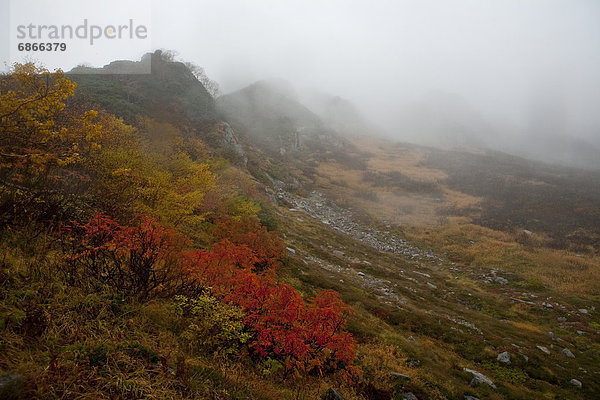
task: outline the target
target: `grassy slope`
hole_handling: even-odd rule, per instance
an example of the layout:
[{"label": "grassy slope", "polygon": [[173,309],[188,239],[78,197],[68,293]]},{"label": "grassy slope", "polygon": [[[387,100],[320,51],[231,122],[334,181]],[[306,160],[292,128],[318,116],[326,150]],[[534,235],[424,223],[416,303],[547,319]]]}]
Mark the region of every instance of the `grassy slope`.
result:
[{"label": "grassy slope", "polygon": [[[548,248],[549,238],[567,225],[553,231],[539,231],[524,239],[514,230],[499,231],[475,224],[488,203],[481,197],[450,184],[453,170],[423,165],[428,149],[405,146],[401,148],[374,141],[357,140],[354,144],[363,151],[354,155],[362,158],[370,172],[386,173],[395,170],[416,181],[436,183],[430,191],[408,191],[393,185],[382,185],[364,179],[365,170],[326,160],[318,166],[314,186],[339,203],[353,209],[357,219],[391,230],[424,248],[430,248],[445,257],[442,265],[422,263],[416,268],[405,257],[377,251],[304,214],[281,207],[280,211],[289,245],[295,249],[286,270],[289,281],[309,293],[319,286],[338,290],[356,311],[352,327],[362,342],[359,360],[366,372],[380,387],[401,389],[402,383],[392,381],[387,372],[396,370],[414,377],[402,390],[415,390],[436,397],[460,398],[464,394],[472,393],[482,398],[590,398],[600,393],[597,382],[599,354],[598,314],[582,315],[578,308],[600,308],[599,288],[600,258],[596,255],[597,247],[587,245],[584,257],[566,249]],[[388,304],[355,273],[360,270],[370,276],[389,281],[406,304]],[[483,387],[469,388],[470,377],[461,371],[462,367],[474,368],[492,378],[499,387],[496,391]],[[484,283],[492,268],[500,268],[510,284]],[[500,366],[495,356],[502,351],[509,351],[513,357],[511,367]],[[472,323],[482,330],[481,334],[451,322],[447,316]],[[527,188],[536,189],[540,184],[535,180],[529,187],[522,184],[520,197],[529,199]],[[395,354],[378,362],[374,353],[390,346],[386,354]],[[584,382],[583,390],[577,390],[568,383],[573,377]],[[567,203],[555,204],[556,212],[571,212]],[[565,346],[575,353],[575,359],[565,357],[561,352]],[[540,179],[540,175],[527,170],[526,179]],[[536,345],[547,346],[552,354],[544,355]],[[413,358],[421,360],[420,367],[409,367]],[[307,254],[325,260],[326,269]],[[335,249],[345,251],[343,257],[332,254]],[[553,310],[540,305],[546,301],[553,304]],[[557,317],[567,317],[567,323],[559,323]],[[427,286],[426,281],[437,285],[435,290]],[[330,264],[341,267],[339,271],[330,269]],[[493,196],[493,188],[488,188],[487,197]],[[586,192],[588,187],[580,186],[578,192]],[[518,163],[512,174],[519,175]],[[563,188],[572,197],[571,187]],[[587,197],[594,195],[592,186]],[[420,273],[431,275],[426,280]],[[448,217],[447,209],[455,212]],[[416,340],[406,340],[411,334]],[[546,333],[553,332],[554,340]]]},{"label": "grassy slope", "polygon": [[[409,147],[399,154],[392,150],[385,154],[356,142],[357,151],[341,161],[334,158],[308,160],[316,167],[312,187],[327,193],[341,204],[353,208],[357,221],[392,233],[443,256],[443,262],[411,259],[401,255],[382,253],[285,204],[276,208],[280,230],[295,253],[288,253],[279,277],[309,295],[321,288],[335,288],[355,310],[350,327],[359,343],[357,362],[371,386],[356,391],[331,378],[310,377],[302,381],[284,381],[264,375],[247,358],[219,359],[205,353],[190,351],[180,336],[183,327],[168,300],[136,305],[108,295],[88,295],[66,286],[57,278],[58,253],[44,249],[42,237],[7,234],[2,240],[1,305],[5,327],[12,325],[0,342],[2,370],[23,373],[28,379],[27,396],[47,399],[48,392],[68,398],[101,398],[109,395],[126,398],[316,398],[330,386],[338,388],[349,400],[380,390],[401,399],[402,393],[409,390],[424,398],[461,398],[466,394],[492,399],[565,398],[592,398],[600,391],[597,382],[599,356],[597,314],[584,316],[575,311],[581,307],[600,306],[598,296],[598,258],[592,254],[577,258],[567,250],[550,249],[537,243],[517,243],[513,233],[496,231],[473,224],[470,215],[446,217],[438,212],[460,203],[469,212],[478,208],[480,199],[445,186],[446,171],[422,166],[423,149]],[[429,181],[437,184],[433,191],[412,190],[376,185],[364,179],[365,165],[373,172],[384,173],[396,169],[411,180],[401,179],[399,183]],[[492,378],[499,389],[468,385],[472,377],[461,368],[473,368]],[[508,285],[482,283],[491,268],[501,268]],[[500,351],[511,352],[512,366],[501,366],[494,360]],[[385,284],[397,294],[399,301],[382,295],[377,289]],[[393,209],[396,198],[406,199],[409,206],[398,212]],[[579,391],[567,382],[575,377],[585,384]],[[576,357],[572,360],[561,354],[562,347],[569,347]],[[393,371],[411,376],[410,382],[389,375]],[[539,306],[546,299],[556,305],[552,310]],[[550,348],[550,356],[538,351],[537,344]],[[42,337],[36,337],[36,326],[46,327]],[[554,341],[546,333],[550,331],[565,342]],[[535,302],[532,307],[511,298]],[[567,316],[567,323],[557,323],[559,316]],[[355,195],[371,191],[376,197]],[[287,172],[300,173],[288,165]]]},{"label": "grassy slope", "polygon": [[[466,394],[489,399],[593,398],[598,396],[600,307],[598,239],[597,175],[525,164],[519,159],[482,154],[460,155],[407,145],[396,145],[370,138],[345,142],[334,139],[327,146],[314,134],[299,152],[281,156],[277,145],[271,159],[259,150],[249,155],[256,177],[265,178],[264,171],[284,181],[297,176],[303,195],[315,188],[354,213],[355,221],[390,232],[442,257],[443,261],[419,259],[378,251],[299,211],[290,211],[285,203],[276,208],[281,233],[293,251],[284,259],[280,277],[309,295],[324,287],[338,290],[355,311],[350,326],[360,344],[357,361],[370,385],[355,391],[334,378],[309,377],[299,382],[266,376],[246,356],[230,359],[215,358],[205,352],[192,351],[180,335],[184,328],[170,301],[135,304],[101,291],[93,296],[64,285],[56,273],[61,257],[57,250],[46,246],[43,234],[4,232],[0,242],[0,308],[4,333],[0,339],[0,370],[22,373],[27,379],[26,396],[40,398],[291,398],[314,399],[333,385],[349,400],[377,392],[398,398],[407,390],[423,398],[461,398]],[[126,119],[144,111],[162,120],[157,104],[140,102],[133,96],[141,87],[152,93],[158,89],[147,85],[161,80],[135,81],[131,86],[99,85],[91,78],[79,82],[98,103],[117,104]],[[201,89],[192,92],[172,91],[177,107],[163,114],[213,118],[211,101]],[[463,367],[477,369],[493,379],[499,389],[469,385],[471,375],[462,371]],[[495,355],[508,350],[512,356],[511,367],[499,366]],[[484,283],[496,267],[509,284]],[[411,376],[410,382],[391,376],[391,370]],[[584,382],[580,391],[568,383],[572,377]],[[188,112],[200,97],[203,112]],[[582,315],[576,309],[597,307],[590,315]],[[560,350],[569,347],[576,358],[566,358]],[[381,287],[390,288],[398,297],[383,295]],[[542,354],[536,345],[549,347],[551,355]],[[202,121],[189,119],[191,126],[202,126]],[[552,310],[541,305],[542,301],[554,304]],[[522,228],[535,231],[530,235],[522,235]],[[567,317],[566,323],[558,323],[557,317]],[[143,93],[145,100],[159,97]],[[167,67],[163,79],[170,82]]]}]

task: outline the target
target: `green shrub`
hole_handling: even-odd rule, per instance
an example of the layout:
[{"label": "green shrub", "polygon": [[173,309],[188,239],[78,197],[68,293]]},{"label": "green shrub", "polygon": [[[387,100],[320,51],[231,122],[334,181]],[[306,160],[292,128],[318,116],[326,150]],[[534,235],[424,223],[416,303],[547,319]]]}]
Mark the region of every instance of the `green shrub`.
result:
[{"label": "green shrub", "polygon": [[487,370],[493,371],[494,376],[498,379],[506,382],[515,383],[523,383],[528,377],[526,373],[520,369],[513,367],[508,367],[499,365],[493,361],[487,361],[483,363],[484,368]]},{"label": "green shrub", "polygon": [[261,225],[266,227],[270,231],[276,231],[279,227],[279,222],[274,212],[273,208],[262,201],[259,201],[260,209],[257,215],[260,221]]},{"label": "green shrub", "polygon": [[184,342],[183,346],[193,352],[205,352],[223,355],[230,355],[238,353],[251,336],[245,331],[244,316],[242,309],[222,303],[206,291],[194,299],[183,296],[176,296],[175,301],[178,310],[184,318],[191,320],[179,338]]}]

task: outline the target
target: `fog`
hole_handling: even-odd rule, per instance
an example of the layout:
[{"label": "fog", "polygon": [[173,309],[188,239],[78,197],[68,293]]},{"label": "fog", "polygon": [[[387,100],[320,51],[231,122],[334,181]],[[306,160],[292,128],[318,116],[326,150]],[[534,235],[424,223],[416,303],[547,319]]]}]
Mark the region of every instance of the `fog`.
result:
[{"label": "fog", "polygon": [[588,152],[600,147],[600,2],[596,0],[454,0],[450,1],[412,0],[216,0],[192,1],[153,1],[151,30],[153,47],[176,50],[181,58],[203,67],[208,75],[219,83],[224,94],[264,79],[284,79],[301,91],[311,91],[339,96],[350,101],[373,123],[398,140],[447,145],[482,145],[567,163],[578,159],[577,149],[582,148]]},{"label": "fog", "polygon": [[[218,81],[226,94],[258,80],[276,78],[290,81],[297,88],[310,88],[350,100],[372,121],[400,140],[455,144],[480,144],[504,149],[527,150],[541,158],[547,146],[550,153],[561,150],[564,138],[600,145],[600,2],[540,0],[466,1],[357,1],[339,0],[317,1],[216,1],[197,3],[178,1],[155,5],[153,29],[156,47],[176,48],[182,56],[204,67],[209,76]],[[553,162],[560,154],[549,154]],[[447,131],[445,124],[455,124]],[[174,26],[173,21],[186,21]]]}]

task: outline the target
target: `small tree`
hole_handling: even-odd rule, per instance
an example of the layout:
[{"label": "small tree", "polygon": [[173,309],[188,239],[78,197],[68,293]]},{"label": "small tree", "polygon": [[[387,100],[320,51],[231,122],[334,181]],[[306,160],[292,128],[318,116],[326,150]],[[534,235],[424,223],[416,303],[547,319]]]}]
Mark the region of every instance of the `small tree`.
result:
[{"label": "small tree", "polygon": [[215,99],[220,96],[221,93],[220,88],[217,82],[209,78],[202,67],[199,66],[190,62],[184,62],[185,65],[205,88],[210,95]]}]

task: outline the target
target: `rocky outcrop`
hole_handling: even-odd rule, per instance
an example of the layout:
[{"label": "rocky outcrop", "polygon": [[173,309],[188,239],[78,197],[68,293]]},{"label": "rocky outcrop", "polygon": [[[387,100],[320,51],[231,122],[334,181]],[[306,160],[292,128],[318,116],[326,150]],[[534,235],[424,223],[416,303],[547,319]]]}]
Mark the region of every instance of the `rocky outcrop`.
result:
[{"label": "rocky outcrop", "polygon": [[232,127],[226,122],[222,122],[219,127],[219,132],[221,136],[222,142],[223,147],[231,149],[234,153],[238,155],[243,162],[243,166],[247,166],[248,158],[245,152],[242,147],[239,143]]}]

